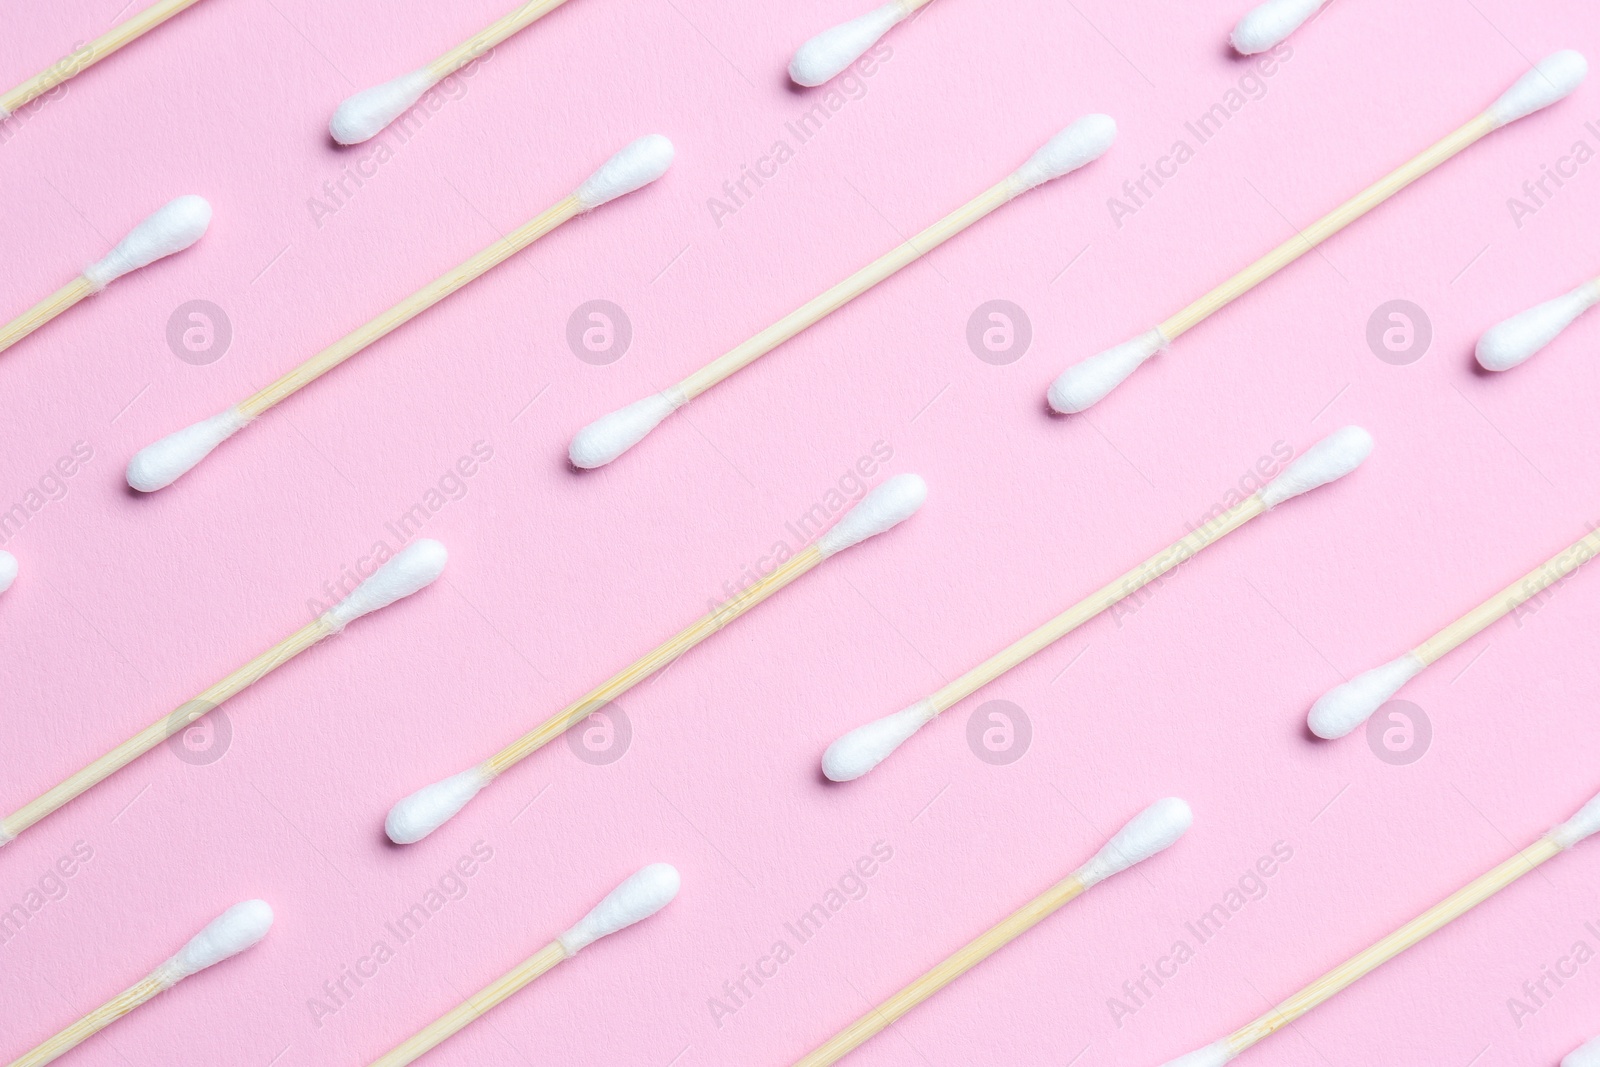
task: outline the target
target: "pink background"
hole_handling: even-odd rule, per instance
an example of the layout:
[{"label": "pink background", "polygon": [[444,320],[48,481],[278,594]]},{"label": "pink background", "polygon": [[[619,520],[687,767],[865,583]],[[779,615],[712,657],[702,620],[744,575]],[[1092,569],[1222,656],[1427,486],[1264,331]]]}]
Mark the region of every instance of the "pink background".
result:
[{"label": "pink background", "polygon": [[[94,455],[6,544],[24,570],[0,604],[5,810],[11,810],[309,619],[313,600],[482,441],[494,454],[424,526],[453,556],[444,581],[313,651],[228,705],[232,747],[206,767],[159,749],[35,828],[0,855],[0,907],[20,901],[77,842],[94,854],[0,951],[7,1058],[135,980],[229,903],[261,895],[279,915],[268,941],[132,1015],[73,1054],[75,1063],[364,1064],[549,940],[630,870],[660,858],[682,869],[681,897],[650,923],[599,944],[433,1054],[432,1063],[787,1064],[1087,857],[1116,826],[1159,795],[1187,797],[1198,821],[1179,846],[1065,910],[856,1054],[855,1064],[1154,1064],[1223,1035],[1527,843],[1593,793],[1600,592],[1587,575],[1460,649],[1405,692],[1435,723],[1431,750],[1413,766],[1384,764],[1363,739],[1313,742],[1303,712],[1326,687],[1395,655],[1600,522],[1593,436],[1600,317],[1512,374],[1476,373],[1469,351],[1487,325],[1594,275],[1600,161],[1517,226],[1506,201],[1580,140],[1599,148],[1600,89],[1499,133],[1191,335],[1086,418],[1047,418],[1042,392],[1061,367],[1148,326],[1476,112],[1539,57],[1564,46],[1600,54],[1600,25],[1588,0],[1339,2],[1300,34],[1265,90],[1120,229],[1106,204],[1251,69],[1223,46],[1243,2],[941,2],[886,39],[893,55],[764,188],[718,226],[706,204],[818,100],[782,76],[793,46],[864,4],[575,0],[503,47],[339,209],[315,222],[307,202],[375,149],[333,147],[324,124],[343,96],[417,66],[502,13],[509,0],[207,0],[6,127],[0,307],[19,311],[66,280],[160,202],[195,191],[215,204],[213,228],[196,248],[122,281],[0,357],[1,507],[23,499],[78,441]],[[1550,1064],[1600,1026],[1600,962],[1589,962],[1519,1027],[1506,1002],[1581,941],[1600,949],[1600,846],[1555,862],[1250,1054],[1259,1064]],[[689,621],[879,444],[932,487],[921,515],[800,582],[625,699],[635,738],[620,762],[592,767],[559,742],[529,760],[424,844],[397,850],[381,840],[381,817],[397,797],[481,758]],[[1280,441],[1298,450],[1351,421],[1371,428],[1379,447],[1363,470],[1254,524],[1187,566],[1132,614],[1099,619],[951,712],[873,775],[846,788],[819,781],[819,753],[841,731],[911,702],[1180,534]],[[1104,161],[1021,199],[696,403],[613,467],[580,477],[563,462],[574,429],[703,363],[998,179],[1063,124],[1094,109],[1115,115],[1123,135]],[[140,499],[121,480],[133,450],[238,399],[551,203],[628,139],[667,133],[679,159],[662,181],[561,230],[273,412],[172,489]],[[894,850],[868,887],[720,1026],[708,1005],[877,841]],[[119,18],[119,0],[10,5],[1,81],[18,82]],[[314,1020],[311,1001],[479,841],[494,858],[337,1012]],[[1281,841],[1294,856],[1149,1002],[1118,1022],[1108,1004]],[[1435,339],[1419,363],[1380,363],[1364,339],[1373,309],[1401,297],[1427,310]],[[1035,737],[1020,762],[991,767],[968,751],[967,717],[990,698],[1025,708]],[[625,308],[633,347],[609,367],[580,362],[564,340],[568,315],[593,298]],[[996,297],[1024,307],[1034,334],[1024,359],[996,368],[967,348],[967,317]],[[235,332],[224,358],[195,367],[168,349],[167,317],[194,298],[219,304]]]}]

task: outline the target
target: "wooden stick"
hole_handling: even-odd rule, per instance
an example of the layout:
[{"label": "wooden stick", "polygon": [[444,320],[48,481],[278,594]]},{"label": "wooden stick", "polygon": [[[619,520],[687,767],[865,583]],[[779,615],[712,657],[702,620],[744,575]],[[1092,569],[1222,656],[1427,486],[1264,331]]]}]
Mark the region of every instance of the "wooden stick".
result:
[{"label": "wooden stick", "polygon": [[335,631],[322,615],[314,620],[101,757],[0,821],[0,843],[5,843],[172,736],[181,732],[223,703]]},{"label": "wooden stick", "polygon": [[23,106],[115,52],[194,4],[199,0],[159,0],[129,19],[113,27],[100,37],[78,48],[48,69],[0,96],[0,116],[14,114]]},{"label": "wooden stick", "polygon": [[576,195],[568,195],[509,235],[497,241],[304,362],[272,383],[239,403],[236,408],[243,417],[253,419],[295,393],[394,330],[582,212],[584,207]]},{"label": "wooden stick", "polygon": [[422,1030],[371,1063],[370,1067],[402,1067],[414,1061],[568,958],[564,946],[556,940],[434,1021]]},{"label": "wooden stick", "polygon": [[550,12],[561,6],[567,0],[533,0],[511,12],[427,65],[429,71],[437,81],[460,69]]},{"label": "wooden stick", "polygon": [[0,352],[4,351],[96,291],[94,283],[80,275],[11,321],[0,328]]},{"label": "wooden stick", "polygon": [[1171,797],[1154,804],[1132,820],[1087,863],[983,933],[795,1063],[792,1067],[826,1067],[836,1062],[985,959],[1100,882],[1171,846],[1192,824],[1192,814],[1185,802]]},{"label": "wooden stick", "polygon": [[1531,871],[1600,830],[1600,797],[1595,797],[1571,819],[1553,828],[1546,835],[1371,947],[1354,956],[1281,1003],[1213,1045],[1170,1062],[1166,1067],[1206,1067],[1222,1064],[1295,1020],[1396,956],[1505,889]]},{"label": "wooden stick", "polygon": [[1460,153],[1497,128],[1491,116],[1483,113],[1337,208],[1160,324],[1159,328],[1168,341],[1172,341],[1300,258],[1382,204],[1419,179]]},{"label": "wooden stick", "polygon": [[169,986],[158,972],[141,980],[102,1006],[92,1011],[33,1049],[11,1062],[10,1067],[39,1067],[52,1062],[118,1019],[165,991]]}]

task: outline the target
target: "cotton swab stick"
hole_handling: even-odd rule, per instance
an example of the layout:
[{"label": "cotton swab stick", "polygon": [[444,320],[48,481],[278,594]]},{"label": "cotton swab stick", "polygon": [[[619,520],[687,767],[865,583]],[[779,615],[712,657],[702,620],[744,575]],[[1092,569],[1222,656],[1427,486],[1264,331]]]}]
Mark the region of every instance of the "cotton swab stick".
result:
[{"label": "cotton swab stick", "polygon": [[673,158],[673,145],[662,135],[649,135],[633,142],[610,159],[574,191],[506,237],[499,240],[296,367],[276,381],[219,414],[174,433],[144,448],[131,459],[126,474],[128,485],[141,492],[153,492],[171,484],[254,419],[394,330],[569,220],[658,179],[668,168]]},{"label": "cotton swab stick", "polygon": [[1600,277],[1562,296],[1536,306],[1496,325],[1481,337],[1476,349],[1476,358],[1481,366],[1490,371],[1505,371],[1520,364],[1544,348],[1586,311],[1600,303]]},{"label": "cotton swab stick", "polygon": [[160,0],[129,19],[115,26],[96,39],[74,49],[70,56],[58,62],[48,69],[0,96],[0,121],[14,114],[23,106],[132,42],[194,4],[199,0]]},{"label": "cotton swab stick", "polygon": [[1080,168],[1102,155],[1116,138],[1116,123],[1106,115],[1091,115],[1080,119],[1050,140],[1024,164],[1006,178],[934,224],[668,389],[604,416],[580,431],[569,445],[569,459],[577,468],[595,468],[610,462],[637,443],[669,415],[703,393],[926,254],[1024,192]]},{"label": "cotton swab stick", "polygon": [[1558,101],[1575,91],[1587,75],[1587,61],[1577,51],[1563,51],[1551,56],[1519,80],[1486,111],[1285,242],[1248,267],[1146,333],[1067,368],[1050,387],[1047,401],[1056,412],[1067,414],[1082,412],[1102,399],[1156,353],[1169,347],[1177,338],[1239,298],[1490,133]]},{"label": "cotton swab stick", "polygon": [[1170,798],[1158,801],[1133,819],[1087,863],[985,932],[795,1063],[793,1067],[825,1067],[838,1061],[1001,948],[1097,884],[1170,847],[1191,827],[1193,817],[1188,805],[1181,799]]},{"label": "cotton swab stick", "polygon": [[199,932],[176,954],[134,985],[11,1063],[8,1067],[40,1067],[53,1061],[112,1023],[188,977],[225,960],[259,943],[271,929],[274,917],[271,907],[262,900],[251,900],[233,906]]},{"label": "cotton swab stick", "polygon": [[859,727],[834,741],[821,758],[824,774],[834,782],[851,781],[868,773],[935,717],[1227,535],[1285,501],[1340,478],[1359,467],[1374,446],[1369,433],[1358,426],[1342,428],[1316,444],[1264,488],[1210,520],[927,697],[898,712]]},{"label": "cotton swab stick", "polygon": [[14,555],[4,550],[0,550],[0,594],[9,589],[16,579],[18,572],[18,563]]},{"label": "cotton swab stick", "polygon": [[788,68],[790,77],[796,84],[807,87],[819,86],[835,77],[858,59],[892,28],[925,6],[931,0],[892,0],[858,18],[833,27],[809,39],[795,53]]},{"label": "cotton swab stick", "polygon": [[370,1067],[400,1067],[411,1063],[561,963],[574,957],[579,951],[600,938],[613,934],[658,912],[676,897],[681,883],[679,872],[670,864],[658,863],[645,867],[622,883],[575,925],[532,956],[397,1047],[371,1063]]},{"label": "cotton swab stick", "polygon": [[349,596],[291,635],[39,797],[0,821],[0,847],[11,842],[23,831],[172,736],[183,731],[228,700],[317,643],[336,634],[355,619],[389,605],[426,587],[441,574],[448,556],[442,543],[424,538],[412,543],[361,583]]},{"label": "cotton swab stick", "polygon": [[117,278],[191,246],[206,232],[212,216],[211,204],[198,195],[186,195],[173,200],[139,223],[103,258],[85,267],[81,274],[60,289],[0,328],[0,353],[87,297],[99,292]]},{"label": "cotton swab stick", "polygon": [[1600,796],[1596,796],[1571,819],[1553,828],[1541,839],[1366,950],[1359,953],[1247,1025],[1211,1045],[1168,1062],[1164,1067],[1221,1067],[1252,1046],[1297,1019],[1396,956],[1463,915],[1551,859],[1600,831]]},{"label": "cotton swab stick", "polygon": [[395,804],[386,818],[386,833],[397,845],[421,841],[458,812],[490,782],[594,712],[604,707],[781,589],[840,552],[896,526],[916,512],[926,499],[926,484],[915,474],[900,474],[881,484],[813,543],[751,585],[482,763],[420,790]]},{"label": "cotton swab stick", "polygon": [[1565,1057],[1561,1062],[1560,1067],[1600,1067],[1600,1037],[1591,1040]]},{"label": "cotton swab stick", "polygon": [[362,91],[348,98],[335,110],[328,128],[335,141],[347,145],[363,142],[374,136],[420,99],[430,88],[561,5],[567,0],[531,0],[425,66],[388,82]]},{"label": "cotton swab stick", "polygon": [[1282,42],[1321,9],[1328,0],[1265,0],[1245,15],[1237,24],[1231,35],[1232,46],[1242,55],[1253,55],[1267,50]]},{"label": "cotton swab stick", "polygon": [[1583,565],[1600,553],[1600,529],[1596,529],[1397,659],[1359,675],[1327,692],[1315,703],[1308,716],[1309,728],[1318,736],[1328,740],[1343,737],[1358,728],[1405,685],[1425,669],[1492,624],[1540,595],[1543,591],[1577,571]]}]

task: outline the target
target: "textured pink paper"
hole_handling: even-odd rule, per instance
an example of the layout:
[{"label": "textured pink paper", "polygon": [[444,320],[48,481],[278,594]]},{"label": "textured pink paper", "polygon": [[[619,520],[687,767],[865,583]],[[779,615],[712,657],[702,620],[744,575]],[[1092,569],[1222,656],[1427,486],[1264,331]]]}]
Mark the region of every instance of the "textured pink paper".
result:
[{"label": "textured pink paper", "polygon": [[[789,127],[827,96],[786,83],[792,48],[865,4],[574,0],[485,59],[408,141],[337,150],[324,127],[342,97],[418,66],[502,13],[511,0],[206,0],[3,129],[0,304],[7,318],[58,286],[158,204],[191,191],[213,201],[213,229],[196,248],[123,280],[0,357],[0,506],[55,494],[4,540],[23,572],[0,602],[2,808],[10,811],[286,634],[416,504],[453,556],[444,581],[307,654],[227,706],[231,747],[209,766],[158,749],[0,852],[0,908],[55,890],[0,947],[1,1058],[16,1055],[144,974],[229,903],[261,895],[279,915],[265,943],[143,1008],[72,1054],[73,1064],[363,1065],[548,941],[634,868],[665,859],[683,871],[680,899],[651,921],[594,946],[437,1051],[428,1063],[787,1064],[1083,860],[1129,816],[1163,794],[1188,798],[1197,822],[1184,842],[1063,911],[854,1055],[851,1064],[1153,1065],[1218,1037],[1443,897],[1574,811],[1594,791],[1600,576],[1582,573],[1531,613],[1472,640],[1405,691],[1434,723],[1432,750],[1409,767],[1380,762],[1361,733],[1335,745],[1307,737],[1303,712],[1332,683],[1392,657],[1600,522],[1595,434],[1600,318],[1503,377],[1476,372],[1470,349],[1485,327],[1599,272],[1600,161],[1588,162],[1519,224],[1506,203],[1581,142],[1600,150],[1600,92],[1593,88],[1490,139],[1197,330],[1084,418],[1047,417],[1043,390],[1066,364],[1139,332],[1477,112],[1539,57],[1566,46],[1600,56],[1600,21],[1586,0],[1340,1],[1298,34],[1264,86],[1119,228],[1107,203],[1255,69],[1224,46],[1244,3],[939,1],[886,38],[886,55],[802,145]],[[1600,1028],[1600,962],[1562,964],[1577,942],[1600,951],[1600,846],[1558,860],[1251,1053],[1258,1064],[1548,1065]],[[769,552],[866,457],[873,477],[919,471],[932,489],[921,515],[817,571],[628,696],[632,746],[618,762],[592,766],[561,741],[526,762],[425,843],[397,850],[379,829],[392,801],[489,753],[692,619]],[[1354,421],[1379,442],[1364,470],[1252,524],[1116,617],[1103,617],[947,714],[873,775],[843,788],[819,780],[819,753],[840,732],[912,702],[1180,534],[1276,447],[1299,449]],[[1001,177],[1061,126],[1089,110],[1115,115],[1122,138],[1102,162],[1017,201],[697,402],[611,468],[578,476],[563,461],[572,431],[715,356]],[[652,130],[673,138],[679,159],[664,180],[564,228],[272,412],[168,491],[131,495],[120,472],[137,447],[232,403],[564,195],[617,147]],[[0,82],[20,82],[120,16],[120,0],[69,0],[9,10]],[[1380,362],[1365,341],[1369,316],[1394,298],[1426,309],[1433,346],[1409,367]],[[1021,761],[994,767],[968,749],[967,719],[997,698],[1024,708],[1035,734]],[[581,362],[566,342],[573,309],[600,298],[626,309],[632,348],[611,366]],[[968,317],[993,298],[1026,310],[1032,347],[1007,367],[980,362],[966,342]],[[222,359],[194,366],[168,348],[168,317],[191,299],[221,306],[234,334]],[[787,929],[875,848],[892,854],[808,941]],[[1204,945],[1187,929],[1277,849],[1292,854]],[[387,928],[477,848],[472,877],[404,944]],[[1195,954],[1138,1005],[1124,990],[1182,939]],[[730,213],[707,205],[758,165],[771,175]],[[59,484],[45,476],[76,447],[93,455]]]}]

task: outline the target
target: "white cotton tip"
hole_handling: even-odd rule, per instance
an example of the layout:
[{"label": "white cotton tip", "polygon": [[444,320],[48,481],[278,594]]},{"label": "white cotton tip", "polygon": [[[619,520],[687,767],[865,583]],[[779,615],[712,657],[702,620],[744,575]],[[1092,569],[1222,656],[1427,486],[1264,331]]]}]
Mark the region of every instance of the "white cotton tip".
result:
[{"label": "white cotton tip", "polygon": [[1591,1040],[1565,1057],[1561,1062],[1560,1067],[1600,1067],[1600,1037]]},{"label": "white cotton tip", "polygon": [[576,924],[558,938],[570,957],[598,939],[617,932],[658,912],[675,898],[681,886],[680,874],[671,864],[655,863],[640,870],[618,886]]},{"label": "white cotton tip", "polygon": [[428,586],[442,574],[449,557],[445,545],[435,540],[425,538],[414,542],[383,564],[348,596],[326,612],[323,617],[337,632],[356,619],[387,606]]},{"label": "white cotton tip", "polygon": [[1348,426],[1336,431],[1310,448],[1261,491],[1262,499],[1268,509],[1311,490],[1339,479],[1357,469],[1371,454],[1374,444],[1371,434],[1360,426]]},{"label": "white cotton tip", "polygon": [[480,768],[474,768],[419,790],[394,805],[385,819],[385,832],[394,844],[410,844],[422,840],[455,815],[492,780]]},{"label": "white cotton tip", "polygon": [[412,106],[437,80],[428,69],[423,68],[354,94],[341,103],[330,118],[329,131],[335,141],[344,145],[356,144],[370,139]]},{"label": "white cotton tip", "polygon": [[852,63],[859,58],[891,28],[907,17],[908,12],[899,0],[891,1],[856,19],[831,28],[813,37],[798,48],[789,64],[788,73],[796,84],[807,87],[819,86],[841,73]]},{"label": "white cotton tip", "polygon": [[1571,818],[1551,830],[1548,836],[1562,849],[1569,849],[1600,831],[1600,796],[1596,796]]},{"label": "white cotton tip", "polygon": [[1081,118],[1057,134],[1029,158],[1012,176],[1011,180],[1016,194],[1072,172],[1097,159],[1111,147],[1117,137],[1117,124],[1109,115],[1091,114]]},{"label": "white cotton tip", "polygon": [[18,561],[14,555],[4,550],[0,550],[0,594],[9,589],[16,579],[19,568]]},{"label": "white cotton tip", "polygon": [[893,477],[870,492],[837,523],[818,539],[817,546],[824,557],[829,557],[862,541],[891,529],[915,513],[927,499],[927,487],[923,479],[914,474],[902,474]]},{"label": "white cotton tip", "polygon": [[1165,336],[1156,328],[1122,344],[1085,359],[1064,371],[1052,384],[1046,397],[1052,409],[1061,414],[1077,414],[1099,402],[1128,377],[1144,362],[1170,345]]},{"label": "white cotton tip", "polygon": [[1168,1062],[1161,1067],[1222,1067],[1238,1055],[1229,1047],[1226,1040],[1222,1040]]},{"label": "white cotton tip", "polygon": [[251,900],[234,905],[194,936],[163,968],[172,981],[180,980],[212,966],[255,945],[267,935],[274,921],[273,909],[263,900]]},{"label": "white cotton tip", "polygon": [[687,402],[675,387],[661,393],[654,394],[596,420],[578,432],[569,444],[569,459],[574,466],[583,469],[592,469],[610,463],[636,444],[667,417]]},{"label": "white cotton tip", "polygon": [[1527,310],[1494,326],[1481,337],[1476,350],[1477,361],[1487,370],[1504,371],[1520,364],[1545,347],[1585,312],[1600,302],[1600,281],[1591,281],[1567,294]]},{"label": "white cotton tip", "polygon": [[82,275],[93,283],[97,292],[123,275],[191,246],[207,231],[213,209],[205,199],[197,195],[184,195],[170,202],[138,224],[102,259],[84,268]]},{"label": "white cotton tip", "polygon": [[137,452],[127,466],[126,479],[129,486],[141,492],[153,492],[171,484],[194,467],[221,443],[236,433],[251,421],[234,407],[167,436]]},{"label": "white cotton tip", "polygon": [[822,759],[822,768],[827,778],[835,782],[853,781],[873,769],[924,725],[936,716],[937,712],[930,699],[925,698],[908,708],[860,727],[840,737],[829,746]]},{"label": "white cotton tip", "polygon": [[1588,66],[1585,56],[1574,50],[1566,50],[1554,54],[1537,64],[1535,69],[1524,75],[1490,107],[1488,113],[1498,128],[1560,101],[1576,90],[1586,78]]},{"label": "white cotton tip", "polygon": [[1425,668],[1425,664],[1409,653],[1400,658],[1363,673],[1325,693],[1314,705],[1308,716],[1308,725],[1316,736],[1330,740],[1344,737],[1366,722],[1382,705]]},{"label": "white cotton tip", "polygon": [[585,181],[574,193],[586,211],[645,186],[662,176],[671,165],[675,153],[673,143],[663,135],[651,134],[637,139],[617,153]]},{"label": "white cotton tip", "polygon": [[1168,798],[1158,801],[1133,818],[1087,863],[1075,873],[1086,888],[1149,858],[1171,846],[1185,834],[1193,823],[1193,814],[1188,804],[1179,798]]},{"label": "white cotton tip", "polygon": [[1326,0],[1265,0],[1239,20],[1231,36],[1231,44],[1242,55],[1253,55],[1267,50],[1284,41],[1322,7]]}]

